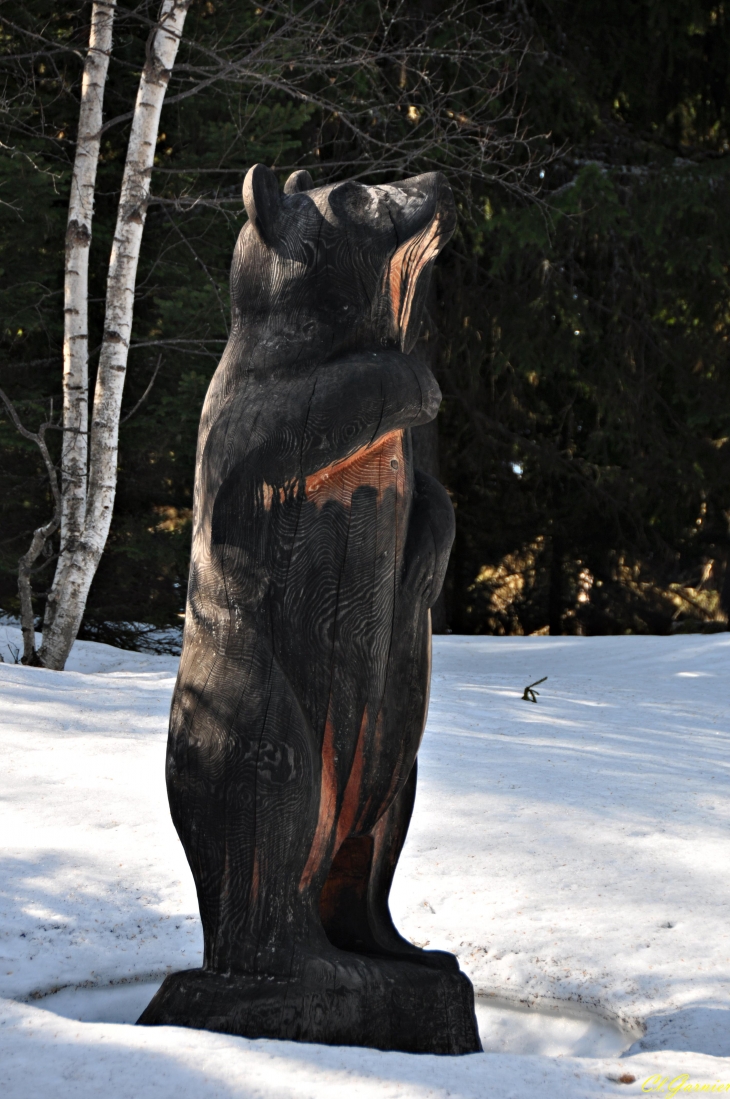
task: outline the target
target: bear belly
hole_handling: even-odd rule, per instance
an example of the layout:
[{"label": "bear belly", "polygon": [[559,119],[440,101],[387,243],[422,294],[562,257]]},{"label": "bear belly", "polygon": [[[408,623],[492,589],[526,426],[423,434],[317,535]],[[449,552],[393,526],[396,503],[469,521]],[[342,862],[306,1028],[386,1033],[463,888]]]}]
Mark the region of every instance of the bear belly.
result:
[{"label": "bear belly", "polygon": [[[388,727],[383,707],[392,688],[392,656],[398,645],[398,604],[412,489],[403,431],[394,431],[345,460],[333,463],[305,479],[305,500],[297,512],[296,532],[277,570],[271,592],[274,615],[274,650],[318,741],[322,764],[318,825],[304,881],[311,879],[332,847],[333,833],[337,833],[336,847],[345,836],[372,827],[407,775],[420,735],[420,725],[412,737]],[[274,501],[273,510],[284,516],[288,509]]]}]

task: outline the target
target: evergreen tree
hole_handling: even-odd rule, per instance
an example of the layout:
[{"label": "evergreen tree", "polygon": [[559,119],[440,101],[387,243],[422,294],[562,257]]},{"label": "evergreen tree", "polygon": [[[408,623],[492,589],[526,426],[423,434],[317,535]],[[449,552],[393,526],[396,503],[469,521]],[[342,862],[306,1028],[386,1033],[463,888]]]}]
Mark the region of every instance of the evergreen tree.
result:
[{"label": "evergreen tree", "polygon": [[544,205],[517,203],[502,189],[483,194],[483,217],[462,225],[462,234],[440,271],[441,379],[446,398],[442,421],[442,471],[457,504],[457,538],[449,580],[450,626],[461,632],[664,632],[678,628],[724,628],[730,608],[728,423],[728,257],[730,253],[727,114],[730,31],[722,6],[697,0],[581,5],[562,1],[529,5],[534,48],[521,76],[529,123],[536,132],[549,132],[559,153],[546,171]]}]

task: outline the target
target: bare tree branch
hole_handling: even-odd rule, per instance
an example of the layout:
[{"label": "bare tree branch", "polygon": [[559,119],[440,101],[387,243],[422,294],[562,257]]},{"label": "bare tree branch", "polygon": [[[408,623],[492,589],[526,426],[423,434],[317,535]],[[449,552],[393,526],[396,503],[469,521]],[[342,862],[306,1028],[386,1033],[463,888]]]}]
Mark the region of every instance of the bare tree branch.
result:
[{"label": "bare tree branch", "polygon": [[28,665],[38,665],[42,663],[35,649],[35,637],[31,579],[32,567],[37,559],[45,549],[49,539],[54,535],[61,525],[62,499],[56,468],[52,460],[45,441],[45,431],[54,425],[49,422],[42,423],[36,434],[23,426],[13,403],[4,391],[0,388],[0,396],[16,428],[23,437],[37,445],[43,458],[54,500],[54,514],[48,522],[34,531],[30,547],[18,560],[18,586],[21,608],[21,627],[24,647],[22,663]]},{"label": "bare tree branch", "polygon": [[151,391],[158,373],[162,360],[162,354],[159,354],[157,362],[153,374],[143,394],[131,410],[123,417],[119,421],[120,426],[128,421],[139,409]]}]

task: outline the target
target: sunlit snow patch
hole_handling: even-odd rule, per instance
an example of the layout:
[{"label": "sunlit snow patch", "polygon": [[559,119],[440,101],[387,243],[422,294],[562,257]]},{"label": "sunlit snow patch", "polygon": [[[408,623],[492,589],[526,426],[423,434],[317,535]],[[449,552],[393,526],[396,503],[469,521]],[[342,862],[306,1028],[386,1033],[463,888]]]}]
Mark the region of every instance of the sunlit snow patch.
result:
[{"label": "sunlit snow patch", "polygon": [[476,996],[475,1003],[479,1030],[485,1052],[553,1056],[602,1057],[616,1056],[624,1052],[639,1035],[624,1030],[596,1014],[577,1007],[525,1006],[490,996]]},{"label": "sunlit snow patch", "polygon": [[35,1006],[66,1018],[88,1023],[135,1023],[162,983],[160,980],[152,982],[127,983],[101,987],[67,988],[35,1001]]}]

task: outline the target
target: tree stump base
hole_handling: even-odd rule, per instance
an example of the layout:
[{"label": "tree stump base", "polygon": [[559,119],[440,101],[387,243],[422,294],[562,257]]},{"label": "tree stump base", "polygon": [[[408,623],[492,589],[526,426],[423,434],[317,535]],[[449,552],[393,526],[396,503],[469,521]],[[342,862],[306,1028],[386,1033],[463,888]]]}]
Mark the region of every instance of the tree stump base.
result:
[{"label": "tree stump base", "polygon": [[184,971],[169,975],[138,1021],[141,1025],[174,1025],[215,1031],[254,1039],[263,1038],[326,1044],[368,1046],[379,1050],[452,1055],[482,1052],[475,1015],[473,988],[468,978],[458,970],[446,971],[407,961],[375,959],[353,955],[351,960],[310,959],[299,978],[273,977],[262,974],[238,974],[224,975],[200,969]]}]

